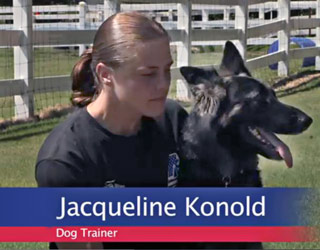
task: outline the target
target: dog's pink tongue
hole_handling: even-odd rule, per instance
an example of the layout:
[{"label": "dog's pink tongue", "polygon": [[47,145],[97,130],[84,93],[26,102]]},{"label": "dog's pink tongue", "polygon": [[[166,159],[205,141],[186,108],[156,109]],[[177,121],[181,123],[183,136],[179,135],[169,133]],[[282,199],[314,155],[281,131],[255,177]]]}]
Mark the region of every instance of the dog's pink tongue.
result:
[{"label": "dog's pink tongue", "polygon": [[266,138],[271,143],[275,146],[276,150],[285,162],[287,166],[287,167],[291,168],[293,165],[293,160],[292,155],[288,146],[272,133],[267,132],[264,130],[260,128],[259,129],[259,130],[262,136]]}]

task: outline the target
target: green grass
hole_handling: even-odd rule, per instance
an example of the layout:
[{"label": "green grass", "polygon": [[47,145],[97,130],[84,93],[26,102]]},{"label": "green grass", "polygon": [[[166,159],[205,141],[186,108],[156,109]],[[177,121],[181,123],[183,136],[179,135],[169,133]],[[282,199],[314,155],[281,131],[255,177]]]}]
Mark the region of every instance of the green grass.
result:
[{"label": "green grass", "polygon": [[[34,67],[34,73],[35,77],[39,77],[63,75],[70,75],[73,66],[79,57],[77,50],[68,50],[49,48],[36,48],[34,51],[35,60]],[[35,103],[35,112],[38,113],[45,108],[52,106],[58,103],[61,104],[70,104],[70,91],[58,91],[56,92],[52,92],[37,94],[34,95]],[[0,49],[0,80],[14,78],[13,55],[13,49]],[[0,97],[0,119],[6,119],[14,117],[14,98],[12,97]]]},{"label": "green grass", "polygon": [[[46,108],[55,106],[57,104],[65,105],[70,103],[71,91],[57,91],[55,92],[39,93],[34,95],[35,113],[38,114]],[[0,97],[0,119],[9,119],[13,117],[14,117],[14,97],[12,96],[10,97]]]},{"label": "green grass", "polygon": [[[61,75],[70,75],[73,66],[79,57],[78,54],[78,50],[68,50],[52,48],[35,48],[34,51],[34,73],[35,77],[39,77]],[[0,51],[0,79],[12,79],[14,76],[13,53],[13,49],[3,48]]]},{"label": "green grass", "polygon": [[53,127],[57,125],[63,118],[53,118],[55,119],[45,120],[35,123],[28,123],[9,127],[4,131],[0,133],[0,172],[2,173],[0,179],[0,187],[35,187],[36,185],[34,177],[34,166],[39,149],[44,140]]},{"label": "green grass", "polygon": [[8,243],[0,243],[0,249],[3,250],[7,250],[13,249],[15,250],[20,249],[27,250],[25,249],[32,250],[45,249],[49,249],[49,244],[47,243],[36,242],[28,243],[30,242],[26,243],[6,242]]}]

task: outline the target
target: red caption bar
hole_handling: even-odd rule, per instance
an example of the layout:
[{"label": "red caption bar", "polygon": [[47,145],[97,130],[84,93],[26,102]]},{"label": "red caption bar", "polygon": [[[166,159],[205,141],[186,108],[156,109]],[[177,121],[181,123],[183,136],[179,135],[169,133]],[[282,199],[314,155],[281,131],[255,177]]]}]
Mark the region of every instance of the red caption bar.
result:
[{"label": "red caption bar", "polygon": [[304,227],[300,226],[292,227],[96,227],[78,226],[76,227],[0,227],[0,242],[68,242],[307,242],[319,240],[319,233],[315,227]]}]

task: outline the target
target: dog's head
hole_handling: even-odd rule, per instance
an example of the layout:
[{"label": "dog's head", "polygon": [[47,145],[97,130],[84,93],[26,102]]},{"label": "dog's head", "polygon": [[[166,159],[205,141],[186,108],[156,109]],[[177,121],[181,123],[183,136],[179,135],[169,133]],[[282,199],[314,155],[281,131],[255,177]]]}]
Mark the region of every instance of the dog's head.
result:
[{"label": "dog's head", "polygon": [[284,159],[288,167],[292,167],[292,157],[288,146],[278,138],[275,134],[297,134],[302,132],[308,128],[312,123],[312,119],[306,114],[300,110],[291,106],[281,103],[277,98],[274,90],[252,77],[245,65],[237,49],[232,43],[228,41],[225,46],[222,62],[220,66],[219,73],[213,68],[181,67],[180,71],[188,83],[195,102],[193,111],[201,117],[211,117],[212,123],[212,127],[219,130],[218,133],[221,143],[237,143],[242,150],[251,151],[271,159],[281,160]]}]

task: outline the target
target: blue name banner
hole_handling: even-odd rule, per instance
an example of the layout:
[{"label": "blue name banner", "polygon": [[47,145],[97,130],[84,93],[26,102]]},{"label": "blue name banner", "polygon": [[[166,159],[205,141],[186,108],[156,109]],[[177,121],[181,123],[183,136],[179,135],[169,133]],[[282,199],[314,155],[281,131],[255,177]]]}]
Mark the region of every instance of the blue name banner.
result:
[{"label": "blue name banner", "polygon": [[[303,215],[303,201],[307,195],[312,194],[313,190],[304,188],[0,188],[0,197],[1,201],[0,212],[0,227],[46,227],[69,226],[301,226],[309,223]],[[300,219],[304,217],[304,222]]]}]

